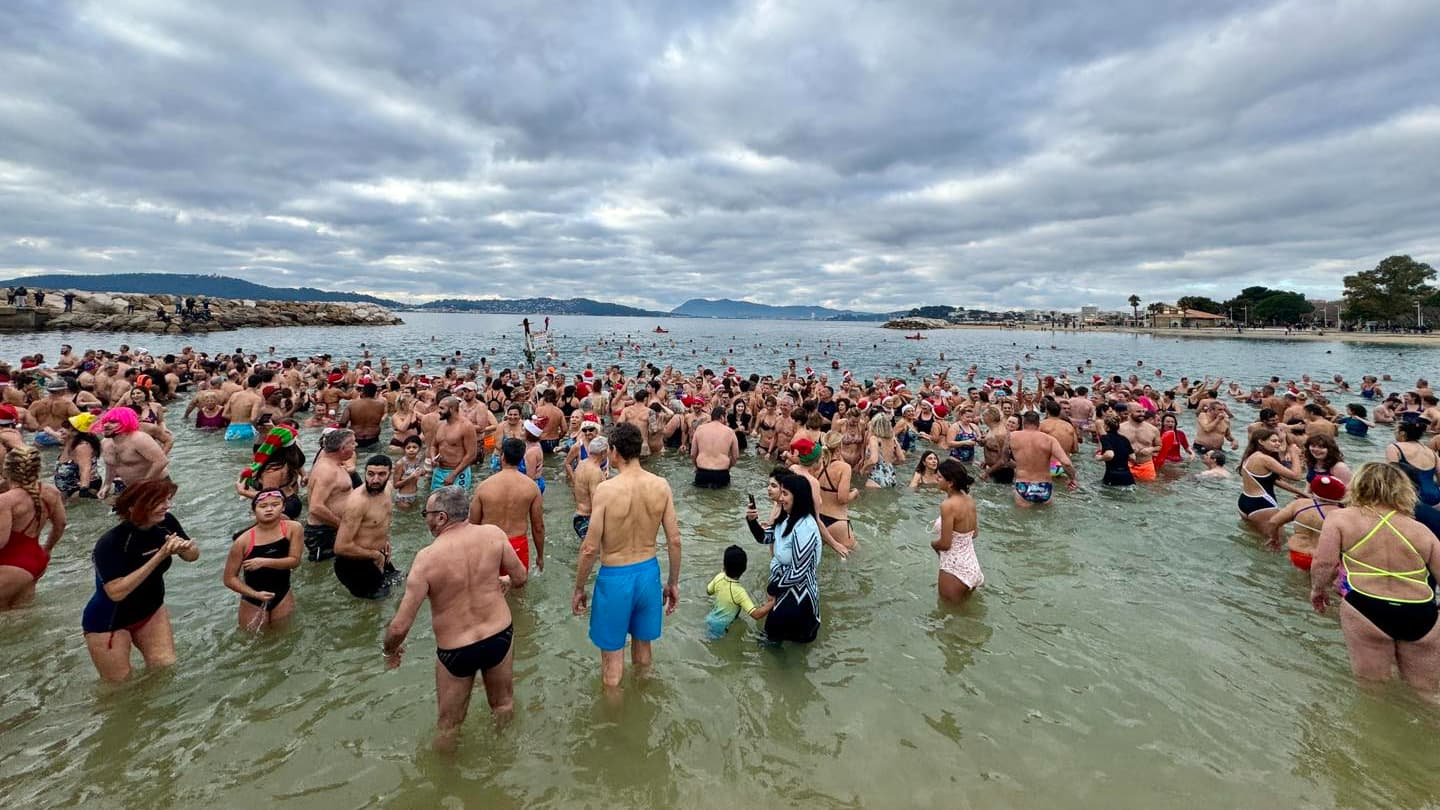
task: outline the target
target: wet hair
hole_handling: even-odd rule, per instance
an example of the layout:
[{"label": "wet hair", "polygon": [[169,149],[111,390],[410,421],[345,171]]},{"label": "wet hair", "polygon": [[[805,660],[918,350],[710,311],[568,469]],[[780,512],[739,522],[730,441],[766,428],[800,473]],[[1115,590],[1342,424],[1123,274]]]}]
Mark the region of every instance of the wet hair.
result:
[{"label": "wet hair", "polygon": [[799,519],[805,516],[809,516],[818,520],[810,482],[805,476],[790,474],[778,482],[781,487],[792,495],[793,501],[791,508],[787,512],[787,519],[785,529],[786,534],[792,533]]},{"label": "wet hair", "polygon": [[610,448],[609,441],[603,436],[597,436],[588,443],[587,447],[591,456],[607,454]]},{"label": "wet hair", "polygon": [[125,490],[117,497],[113,508],[123,521],[133,523],[137,519],[147,516],[178,491],[178,486],[169,477],[146,480],[126,486]]},{"label": "wet hair", "polygon": [[642,436],[638,427],[628,422],[621,422],[611,427],[608,438],[613,449],[626,461],[632,461],[639,458],[642,446]]},{"label": "wet hair", "polygon": [[1400,422],[1397,426],[1397,431],[1404,436],[1405,440],[1410,441],[1419,441],[1424,434],[1426,428],[1426,424],[1419,420],[1413,421]]},{"label": "wet hair", "polygon": [[372,398],[376,396],[378,392],[377,386],[373,383],[366,383],[361,388],[361,393],[363,397]]},{"label": "wet hair", "polygon": [[330,430],[322,434],[320,442],[322,452],[338,452],[347,441],[355,436],[351,429],[340,428]]},{"label": "wet hair", "polygon": [[1367,417],[1368,413],[1364,405],[1356,403],[1347,405],[1347,410],[1350,415],[1357,416],[1363,419]]},{"label": "wet hair", "polygon": [[1217,466],[1223,467],[1228,462],[1228,458],[1225,452],[1219,449],[1209,451],[1209,455]]},{"label": "wet hair", "polygon": [[1058,417],[1062,414],[1062,409],[1059,403],[1053,399],[1047,398],[1044,409],[1047,415],[1051,417]]},{"label": "wet hair", "polygon": [[1273,409],[1267,408],[1262,408],[1259,412],[1257,420],[1261,422],[1276,418],[1279,416]]},{"label": "wet hair", "polygon": [[393,468],[393,461],[389,456],[382,454],[374,454],[365,463],[365,468],[374,467],[382,467],[388,469]]},{"label": "wet hair", "polygon": [[1121,425],[1121,421],[1119,417],[1115,412],[1111,411],[1105,415],[1103,421],[1107,434],[1118,434]]},{"label": "wet hair", "polygon": [[1028,411],[1023,414],[1021,421],[1022,425],[1036,425],[1038,426],[1041,420],[1039,414],[1032,411]]},{"label": "wet hair", "polygon": [[931,456],[939,456],[932,450],[925,450],[920,455],[914,472],[923,474],[925,470],[925,463],[927,458]]},{"label": "wet hair", "polygon": [[772,468],[768,476],[769,479],[774,480],[777,484],[785,478],[794,475],[794,474],[787,466],[779,465]]},{"label": "wet hair", "polygon": [[961,492],[968,492],[974,481],[965,465],[956,459],[947,458],[939,464],[939,475],[955,489]]},{"label": "wet hair", "polygon": [[18,447],[10,450],[5,456],[3,462],[3,470],[4,476],[10,484],[26,492],[30,497],[35,509],[35,517],[38,521],[44,515],[44,511],[40,493],[39,475],[41,467],[41,453],[33,447]]},{"label": "wet hair", "polygon": [[723,420],[726,414],[724,406],[716,405],[710,410],[710,416],[712,420]]},{"label": "wet hair", "polygon": [[403,446],[407,447],[411,445],[423,446],[423,443],[421,439],[418,435],[413,435],[406,438],[403,442]]},{"label": "wet hair", "polygon": [[748,560],[745,550],[737,545],[731,545],[725,549],[723,559],[723,567],[726,576],[732,579],[737,579],[745,573],[748,565]]},{"label": "wet hair", "polygon": [[1407,515],[1412,513],[1418,500],[1418,495],[1410,478],[1397,464],[1374,462],[1362,464],[1348,485],[1346,502],[1352,506],[1361,507],[1369,506],[1378,509],[1392,509]]},{"label": "wet hair", "polygon": [[501,446],[501,459],[504,464],[513,467],[517,467],[522,461],[526,452],[525,442],[510,436],[502,441]]},{"label": "wet hair", "polygon": [[432,512],[444,512],[452,523],[459,523],[468,519],[470,500],[469,495],[464,487],[457,485],[449,485],[434,490],[429,498],[430,503],[434,508],[426,510]]}]

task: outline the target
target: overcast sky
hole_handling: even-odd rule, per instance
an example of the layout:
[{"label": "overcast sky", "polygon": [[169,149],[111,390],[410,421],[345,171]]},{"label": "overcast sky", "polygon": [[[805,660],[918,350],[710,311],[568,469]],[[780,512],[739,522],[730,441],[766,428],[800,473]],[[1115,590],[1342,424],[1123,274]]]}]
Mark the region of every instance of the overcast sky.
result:
[{"label": "overcast sky", "polygon": [[1131,292],[1151,302],[1191,293],[1225,299],[1251,283],[1335,297],[1344,276],[1397,252],[1440,261],[1440,13],[1434,0],[1270,3],[1116,0],[1100,4],[1029,2],[669,2],[238,3],[10,0],[0,5],[0,277],[43,272],[208,272],[280,286],[309,285],[396,297],[580,295],[666,309],[694,296],[885,310],[934,303],[981,307],[1124,309]]}]

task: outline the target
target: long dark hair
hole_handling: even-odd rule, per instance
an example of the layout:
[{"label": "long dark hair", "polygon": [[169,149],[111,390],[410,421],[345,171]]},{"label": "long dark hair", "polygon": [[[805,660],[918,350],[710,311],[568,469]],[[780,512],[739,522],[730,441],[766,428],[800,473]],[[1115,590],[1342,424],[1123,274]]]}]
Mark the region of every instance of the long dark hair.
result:
[{"label": "long dark hair", "polygon": [[808,516],[818,520],[809,478],[798,475],[789,475],[779,481],[780,486],[791,494],[793,498],[793,503],[786,516],[785,534],[793,533],[798,519]]}]

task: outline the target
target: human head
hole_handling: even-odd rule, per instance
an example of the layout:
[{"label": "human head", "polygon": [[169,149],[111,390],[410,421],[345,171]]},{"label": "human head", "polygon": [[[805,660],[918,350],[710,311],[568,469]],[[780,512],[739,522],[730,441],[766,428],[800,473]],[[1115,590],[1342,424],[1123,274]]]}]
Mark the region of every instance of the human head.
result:
[{"label": "human head", "polygon": [[938,456],[933,450],[925,450],[921,454],[917,462],[915,471],[922,474],[927,471],[933,471],[938,469]]},{"label": "human head", "polygon": [[725,549],[723,559],[723,567],[726,576],[732,579],[737,579],[745,573],[748,565],[748,559],[745,550],[737,545],[731,545]]},{"label": "human head", "polygon": [[427,528],[433,536],[438,535],[448,526],[464,524],[468,520],[470,498],[465,488],[457,485],[449,485],[435,490],[427,500],[423,514]]},{"label": "human head", "polygon": [[121,519],[138,527],[145,528],[158,524],[163,518],[178,487],[172,480],[167,478],[151,479],[128,485],[115,501],[114,510]]},{"label": "human head", "polygon": [[1347,499],[1349,504],[1358,507],[1371,507],[1377,510],[1394,510],[1404,514],[1412,514],[1418,498],[1414,485],[1406,474],[1398,465],[1378,462],[1369,462],[1361,465],[1349,484]]},{"label": "human head", "polygon": [[134,433],[140,430],[138,418],[134,410],[126,407],[115,407],[106,411],[97,422],[98,428],[104,435],[110,436]]},{"label": "human head", "polygon": [[[1256,452],[1261,452],[1276,458],[1283,447],[1284,438],[1278,431],[1268,428],[1258,428],[1250,437],[1243,458],[1247,459],[1251,455]],[[1274,446],[1277,439],[1281,442],[1279,447]]]},{"label": "human head", "polygon": [[1310,481],[1309,490],[1316,498],[1336,502],[1343,502],[1346,492],[1346,484],[1338,478],[1328,475],[1317,475]]},{"label": "human head", "polygon": [[366,488],[368,494],[377,495],[384,492],[389,482],[392,470],[393,462],[386,454],[374,454],[366,461],[364,469],[364,480]]},{"label": "human head", "polygon": [[1427,425],[1421,421],[1417,420],[1415,421],[1404,421],[1397,423],[1396,430],[1398,435],[1405,441],[1418,442],[1423,436]]},{"label": "human head", "polygon": [[1041,420],[1039,414],[1032,411],[1028,411],[1023,414],[1021,421],[1022,429],[1038,428]]},{"label": "human head", "polygon": [[609,441],[603,436],[597,436],[591,440],[587,446],[590,456],[598,458],[602,464],[605,461],[610,449]]},{"label": "human head", "polygon": [[1306,438],[1307,460],[1307,465],[1313,467],[1316,461],[1324,460],[1327,469],[1344,461],[1343,453],[1333,437],[1326,434],[1314,434]]},{"label": "human head", "polygon": [[251,509],[258,523],[273,524],[283,515],[285,496],[284,492],[276,487],[258,491],[251,499]]},{"label": "human head", "polygon": [[33,447],[21,446],[10,450],[5,456],[3,462],[3,475],[10,485],[23,490],[30,495],[37,517],[44,514],[40,493],[39,480],[41,465],[41,453]]},{"label": "human head", "polygon": [[642,437],[638,427],[628,422],[621,422],[611,427],[608,437],[612,452],[619,456],[623,461],[629,462],[639,458],[642,447]]},{"label": "human head", "polygon": [[514,437],[510,437],[503,440],[501,444],[501,460],[503,466],[515,468],[522,462],[525,454],[525,442]]},{"label": "human head", "polygon": [[815,507],[809,478],[792,474],[778,481],[781,490],[779,502],[787,514],[786,533],[792,532],[800,518],[815,515]]},{"label": "human head", "polygon": [[418,435],[406,437],[403,443],[403,447],[404,451],[407,456],[412,455],[413,450],[415,455],[420,452],[423,446],[422,441]]},{"label": "human head", "polygon": [[973,483],[973,479],[964,464],[954,459],[947,458],[939,464],[939,473],[946,482],[952,492],[968,493],[970,487]]},{"label": "human head", "polygon": [[354,453],[355,447],[354,432],[347,428],[334,428],[322,433],[320,444],[322,452],[340,456],[342,460],[350,457]]},{"label": "human head", "polygon": [[893,425],[888,417],[881,413],[871,419],[869,425],[871,431],[873,435],[881,439],[888,439],[894,437],[894,430]]}]

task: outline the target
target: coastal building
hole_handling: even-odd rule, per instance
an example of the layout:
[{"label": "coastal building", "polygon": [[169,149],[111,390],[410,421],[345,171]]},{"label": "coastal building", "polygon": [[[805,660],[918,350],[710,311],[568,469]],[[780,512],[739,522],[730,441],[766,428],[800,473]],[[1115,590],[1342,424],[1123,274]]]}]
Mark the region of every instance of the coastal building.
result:
[{"label": "coastal building", "polygon": [[1150,328],[1214,328],[1228,325],[1226,317],[1192,309],[1187,309],[1168,304],[1160,304],[1147,314]]},{"label": "coastal building", "polygon": [[1094,305],[1085,305],[1080,308],[1080,312],[1079,316],[1082,323],[1093,323],[1100,321],[1100,310],[1098,306]]},{"label": "coastal building", "polygon": [[1341,314],[1345,308],[1343,299],[1328,300],[1307,298],[1307,302],[1313,306],[1314,310],[1308,319],[1322,327],[1339,326],[1341,319]]}]

